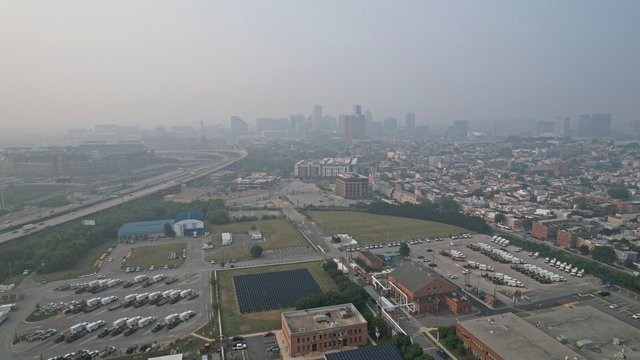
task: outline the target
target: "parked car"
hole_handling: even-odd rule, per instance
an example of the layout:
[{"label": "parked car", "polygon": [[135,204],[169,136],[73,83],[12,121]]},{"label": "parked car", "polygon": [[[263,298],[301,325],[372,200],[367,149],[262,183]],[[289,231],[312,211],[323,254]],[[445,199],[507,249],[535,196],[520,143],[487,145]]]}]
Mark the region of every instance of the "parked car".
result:
[{"label": "parked car", "polygon": [[234,349],[232,350],[242,350],[247,348],[247,345],[244,343],[238,342],[240,343],[235,343],[232,348]]}]

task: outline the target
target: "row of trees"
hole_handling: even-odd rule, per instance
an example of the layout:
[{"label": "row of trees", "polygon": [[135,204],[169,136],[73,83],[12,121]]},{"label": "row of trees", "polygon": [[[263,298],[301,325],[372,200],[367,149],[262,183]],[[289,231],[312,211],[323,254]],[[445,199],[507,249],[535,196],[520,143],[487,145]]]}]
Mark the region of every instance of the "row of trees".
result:
[{"label": "row of trees", "polygon": [[451,198],[444,198],[438,201],[433,202],[426,200],[417,205],[409,204],[395,205],[380,201],[372,202],[367,209],[369,213],[427,220],[448,224],[465,228],[480,233],[488,233],[490,229],[486,222],[482,219],[478,217],[466,215],[460,212],[460,207],[458,203]]},{"label": "row of trees", "polygon": [[77,264],[82,258],[94,248],[102,246],[106,249],[117,237],[117,230],[124,223],[132,221],[141,221],[173,218],[177,213],[190,210],[202,212],[209,223],[219,224],[228,222],[229,217],[223,201],[219,200],[203,201],[196,201],[189,203],[165,202],[156,197],[152,197],[128,203],[124,206],[115,207],[95,215],[96,226],[84,226],[76,221],[42,231],[16,241],[0,245],[0,280],[6,279],[9,274],[9,262],[14,274],[25,269],[35,269],[39,271],[51,272],[68,269]]},{"label": "row of trees", "polygon": [[458,338],[456,334],[456,330],[455,326],[444,326],[438,328],[439,334],[439,338],[440,342],[444,344],[446,348],[452,350],[456,350],[462,355],[466,354],[467,350],[463,342]]},{"label": "row of trees", "polygon": [[[569,263],[579,268],[584,269],[586,273],[592,274],[604,280],[636,292],[640,292],[640,278],[598,262],[588,259],[583,258],[549,246],[548,245],[527,240],[507,234],[501,234],[502,237],[509,239],[512,244],[519,246],[528,251],[539,252],[542,257],[546,257],[555,258],[560,261]],[[604,262],[611,262],[614,260],[611,255],[615,256],[615,252],[611,248],[597,247],[592,254],[593,258]]]},{"label": "row of trees", "polygon": [[433,357],[427,354],[426,355],[420,345],[412,342],[410,337],[406,335],[402,334],[397,334],[392,337],[392,343],[398,350],[402,355],[404,360],[433,360]]},{"label": "row of trees", "polygon": [[300,299],[296,305],[296,309],[304,309],[348,303],[353,303],[356,308],[363,309],[369,294],[361,287],[354,283],[337,268],[337,264],[332,261],[328,261],[323,264],[323,268],[336,283],[340,290],[339,292],[326,292],[316,296],[307,296]]}]

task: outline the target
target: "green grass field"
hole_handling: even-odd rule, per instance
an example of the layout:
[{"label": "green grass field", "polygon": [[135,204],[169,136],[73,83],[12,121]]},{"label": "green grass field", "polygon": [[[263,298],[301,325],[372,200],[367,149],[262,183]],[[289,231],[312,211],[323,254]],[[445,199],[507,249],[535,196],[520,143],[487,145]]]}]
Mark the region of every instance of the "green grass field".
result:
[{"label": "green grass field", "polygon": [[227,336],[232,336],[242,334],[248,334],[268,331],[280,328],[280,312],[294,310],[290,308],[264,312],[245,314],[240,313],[236,298],[233,282],[233,276],[259,273],[283,271],[303,268],[307,268],[323,291],[338,291],[339,289],[335,283],[321,267],[322,262],[311,262],[306,263],[272,266],[255,268],[220,271],[218,273],[218,281],[221,299],[220,298],[223,333]]},{"label": "green grass field", "polygon": [[317,222],[327,235],[339,233],[346,233],[353,237],[361,244],[408,240],[419,237],[447,236],[449,234],[457,234],[471,231],[466,229],[450,225],[422,220],[372,214],[360,212],[347,212],[337,211],[333,212],[317,211],[311,212],[311,217]]},{"label": "green grass field", "polygon": [[53,281],[71,279],[84,275],[92,273],[97,269],[95,266],[96,260],[108,249],[109,245],[105,245],[103,246],[97,246],[93,248],[75,262],[74,266],[68,269],[52,272],[47,272],[46,263],[45,266],[45,273],[44,275],[36,273],[32,276],[35,281],[47,280],[45,281]]},{"label": "green grass field", "polygon": [[[143,246],[132,248],[132,254],[124,264],[125,267],[136,266],[147,269],[152,265],[158,267],[166,264],[170,265],[179,263],[181,261],[182,249],[186,248],[186,243],[172,243],[170,244],[163,244]],[[177,257],[175,260],[168,260],[168,257],[171,252],[175,252]]]},{"label": "green grass field", "polygon": [[[293,224],[289,220],[282,218],[277,219],[241,222],[211,227],[214,241],[214,249],[207,254],[208,261],[212,259],[218,262],[235,258],[240,261],[251,259],[250,252],[251,245],[260,245],[265,250],[299,247],[308,245],[308,243]],[[221,245],[221,233],[228,232],[232,234],[247,233],[252,230],[252,226],[262,233],[264,240],[240,245],[236,244],[223,249]]]}]

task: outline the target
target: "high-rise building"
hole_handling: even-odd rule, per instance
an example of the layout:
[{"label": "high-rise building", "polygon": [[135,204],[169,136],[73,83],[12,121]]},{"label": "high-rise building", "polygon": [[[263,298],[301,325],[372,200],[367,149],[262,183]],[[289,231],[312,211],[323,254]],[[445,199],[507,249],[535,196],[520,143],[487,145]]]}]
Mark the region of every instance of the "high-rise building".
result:
[{"label": "high-rise building", "polygon": [[469,122],[466,120],[457,120],[453,122],[453,126],[450,128],[449,135],[449,140],[463,140],[467,138],[469,131]]},{"label": "high-rise building", "polygon": [[230,121],[230,126],[231,136],[235,137],[244,135],[248,134],[248,124],[238,116],[231,116]]},{"label": "high-rise building", "polygon": [[357,104],[353,106],[353,109],[354,115],[362,115],[361,106]]},{"label": "high-rise building", "polygon": [[372,114],[369,110],[366,110],[364,114],[365,118],[365,134],[370,137],[374,137],[373,132],[372,134],[373,128],[373,122],[374,122]]},{"label": "high-rise building", "polygon": [[350,143],[354,140],[360,140],[365,139],[365,119],[363,115],[349,115],[345,117],[345,138],[348,143]]},{"label": "high-rise building", "polygon": [[597,113],[595,114],[585,114],[581,115],[579,124],[578,125],[578,132],[580,136],[587,137],[604,137],[610,135],[611,129],[611,114],[607,113]]},{"label": "high-rise building", "polygon": [[554,131],[557,136],[562,137],[566,137],[570,136],[570,117],[566,116],[557,116],[555,122]]},{"label": "high-rise building", "polygon": [[312,117],[312,122],[314,131],[315,130],[324,130],[323,117],[323,112],[322,105],[315,105],[313,108]]},{"label": "high-rise building", "polygon": [[388,117],[383,119],[383,127],[385,134],[385,136],[390,137],[394,137],[397,130],[398,125],[397,123],[397,119],[393,117]]},{"label": "high-rise building", "polygon": [[416,138],[415,137],[415,113],[406,113],[405,122],[405,138],[410,139]]},{"label": "high-rise building", "polygon": [[541,121],[537,122],[537,136],[548,136],[554,133],[555,127],[555,122],[551,121]]}]

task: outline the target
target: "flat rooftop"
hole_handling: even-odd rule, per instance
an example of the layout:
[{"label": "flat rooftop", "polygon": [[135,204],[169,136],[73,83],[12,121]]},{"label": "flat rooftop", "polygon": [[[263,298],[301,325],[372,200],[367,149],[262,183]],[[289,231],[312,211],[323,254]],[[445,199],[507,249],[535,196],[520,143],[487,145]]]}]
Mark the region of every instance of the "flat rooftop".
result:
[{"label": "flat rooftop", "polygon": [[[575,351],[584,358],[596,360],[605,359],[613,359],[614,355],[623,351],[627,360],[640,360],[640,329],[614,317],[589,305],[566,305],[543,310],[524,319],[533,326],[539,323],[539,329],[554,339],[559,336],[567,337],[567,342],[565,346]],[[577,348],[576,341],[588,339],[593,342],[593,349]],[[621,345],[614,345],[614,337],[622,341]]]},{"label": "flat rooftop", "polygon": [[553,360],[575,359],[583,359],[585,358],[549,336],[513,313],[505,313],[499,315],[462,321],[460,325],[504,359],[533,360]]},{"label": "flat rooftop", "polygon": [[291,334],[294,334],[327,329],[355,325],[367,322],[363,317],[351,303],[303,310],[287,312],[282,313],[282,317]]}]

